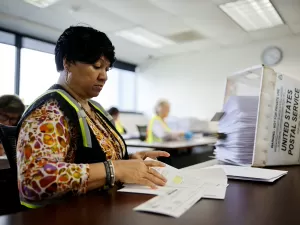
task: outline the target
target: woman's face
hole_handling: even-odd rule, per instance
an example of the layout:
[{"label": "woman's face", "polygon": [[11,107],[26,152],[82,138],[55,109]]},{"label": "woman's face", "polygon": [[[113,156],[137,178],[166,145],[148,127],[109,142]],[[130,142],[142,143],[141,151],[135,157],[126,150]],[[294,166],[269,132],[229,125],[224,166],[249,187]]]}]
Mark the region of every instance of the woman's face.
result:
[{"label": "woman's face", "polygon": [[21,116],[20,114],[16,113],[12,113],[4,112],[0,111],[0,124],[1,124],[9,126],[16,126]]},{"label": "woman's face", "polygon": [[117,121],[119,117],[119,113],[112,115],[114,121]]},{"label": "woman's face", "polygon": [[79,62],[68,64],[67,69],[69,72],[67,80],[68,82],[68,86],[79,95],[82,99],[89,99],[98,96],[104,85],[107,80],[107,72],[110,67],[110,63],[103,55],[98,61],[93,64],[88,64]]},{"label": "woman's face", "polygon": [[164,104],[161,108],[161,116],[164,118],[168,117],[170,110],[170,105],[168,104]]}]

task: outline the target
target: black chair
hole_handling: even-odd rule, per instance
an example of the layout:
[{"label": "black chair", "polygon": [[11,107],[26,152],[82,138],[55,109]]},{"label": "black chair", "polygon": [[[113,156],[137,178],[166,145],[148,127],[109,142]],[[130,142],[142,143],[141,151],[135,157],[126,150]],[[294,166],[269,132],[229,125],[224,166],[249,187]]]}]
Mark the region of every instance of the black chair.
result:
[{"label": "black chair", "polygon": [[147,125],[144,125],[140,126],[142,125],[137,125],[138,131],[139,131],[140,139],[141,141],[145,141],[147,136]]},{"label": "black chair", "polygon": [[10,167],[15,173],[17,176],[17,169],[16,152],[17,132],[17,127],[13,126],[7,126],[0,124],[0,138],[10,165]]},{"label": "black chair", "polygon": [[1,191],[0,196],[2,204],[0,204],[0,215],[22,211],[24,208],[20,203],[18,188],[17,175],[16,147],[17,139],[17,127],[7,126],[0,124],[0,140],[4,148],[10,167],[10,169],[5,170],[5,175],[2,179],[2,185],[0,188]]}]

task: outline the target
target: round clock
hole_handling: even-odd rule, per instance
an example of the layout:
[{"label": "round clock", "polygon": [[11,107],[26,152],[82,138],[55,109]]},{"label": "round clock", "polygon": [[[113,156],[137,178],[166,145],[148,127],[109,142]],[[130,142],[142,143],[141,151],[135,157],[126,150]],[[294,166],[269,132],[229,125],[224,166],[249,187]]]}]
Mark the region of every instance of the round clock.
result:
[{"label": "round clock", "polygon": [[269,47],[264,50],[262,54],[262,61],[264,65],[271,66],[278,65],[276,64],[280,63],[283,57],[283,54],[281,49],[277,47]]}]

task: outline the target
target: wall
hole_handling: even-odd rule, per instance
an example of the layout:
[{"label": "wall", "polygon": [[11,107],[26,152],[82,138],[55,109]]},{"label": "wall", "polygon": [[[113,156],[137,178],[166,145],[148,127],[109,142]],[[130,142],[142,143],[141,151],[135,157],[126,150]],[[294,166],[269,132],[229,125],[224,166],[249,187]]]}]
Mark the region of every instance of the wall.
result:
[{"label": "wall", "polygon": [[138,68],[137,93],[137,106],[138,110],[143,111],[147,114],[151,114],[155,103],[158,99],[163,98],[168,99],[171,103],[171,114],[182,117],[187,116],[193,116],[202,119],[211,119],[215,112],[221,110],[222,106],[225,87],[226,77],[232,73],[261,63],[261,54],[264,49],[272,44],[282,48],[284,56],[283,60],[275,69],[288,75],[298,76],[300,80],[300,37],[287,37],[283,39],[259,42],[252,43],[244,46],[220,49],[212,52],[206,51],[187,54],[164,58],[145,63]]}]

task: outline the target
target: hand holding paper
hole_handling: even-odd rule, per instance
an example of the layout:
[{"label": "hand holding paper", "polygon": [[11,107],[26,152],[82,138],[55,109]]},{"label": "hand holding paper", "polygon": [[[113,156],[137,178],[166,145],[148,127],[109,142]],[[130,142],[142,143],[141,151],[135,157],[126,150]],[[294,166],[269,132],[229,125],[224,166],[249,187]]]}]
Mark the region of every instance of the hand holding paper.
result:
[{"label": "hand holding paper", "polygon": [[[121,192],[140,193],[147,194],[160,195],[164,195],[169,192],[176,189],[183,189],[197,187],[206,187],[203,197],[205,198],[224,199],[225,197],[226,189],[228,185],[226,175],[222,169],[218,168],[207,170],[193,170],[181,171],[175,168],[165,164],[165,167],[155,167],[154,169],[162,175],[167,179],[166,185],[163,187],[159,187],[155,190],[151,190],[150,188],[144,186],[138,185],[125,184],[125,188],[118,190]],[[146,159],[147,161],[153,159]]]},{"label": "hand holding paper", "polygon": [[166,165],[161,162],[152,160],[150,161],[134,160],[117,160],[113,162],[115,169],[115,171],[116,179],[122,182],[129,184],[138,184],[148,186],[154,189],[158,186],[164,186],[166,183],[166,179],[159,173],[154,169],[152,169],[152,167],[156,167],[158,168],[163,167]]},{"label": "hand holding paper", "polygon": [[[180,216],[202,198],[225,199],[226,188],[228,187],[226,174],[223,169],[217,168],[206,170],[191,170],[181,171],[166,164],[164,167],[153,167],[152,169],[161,175],[165,177],[167,181],[165,187],[159,187],[155,190],[145,186],[140,185],[126,184],[124,188],[120,189],[119,192],[123,192],[147,194],[152,194],[157,196],[135,208],[134,210],[139,211],[153,212],[154,213],[163,214],[175,217],[179,217]],[[155,160],[148,158],[144,161],[150,162]]]}]

